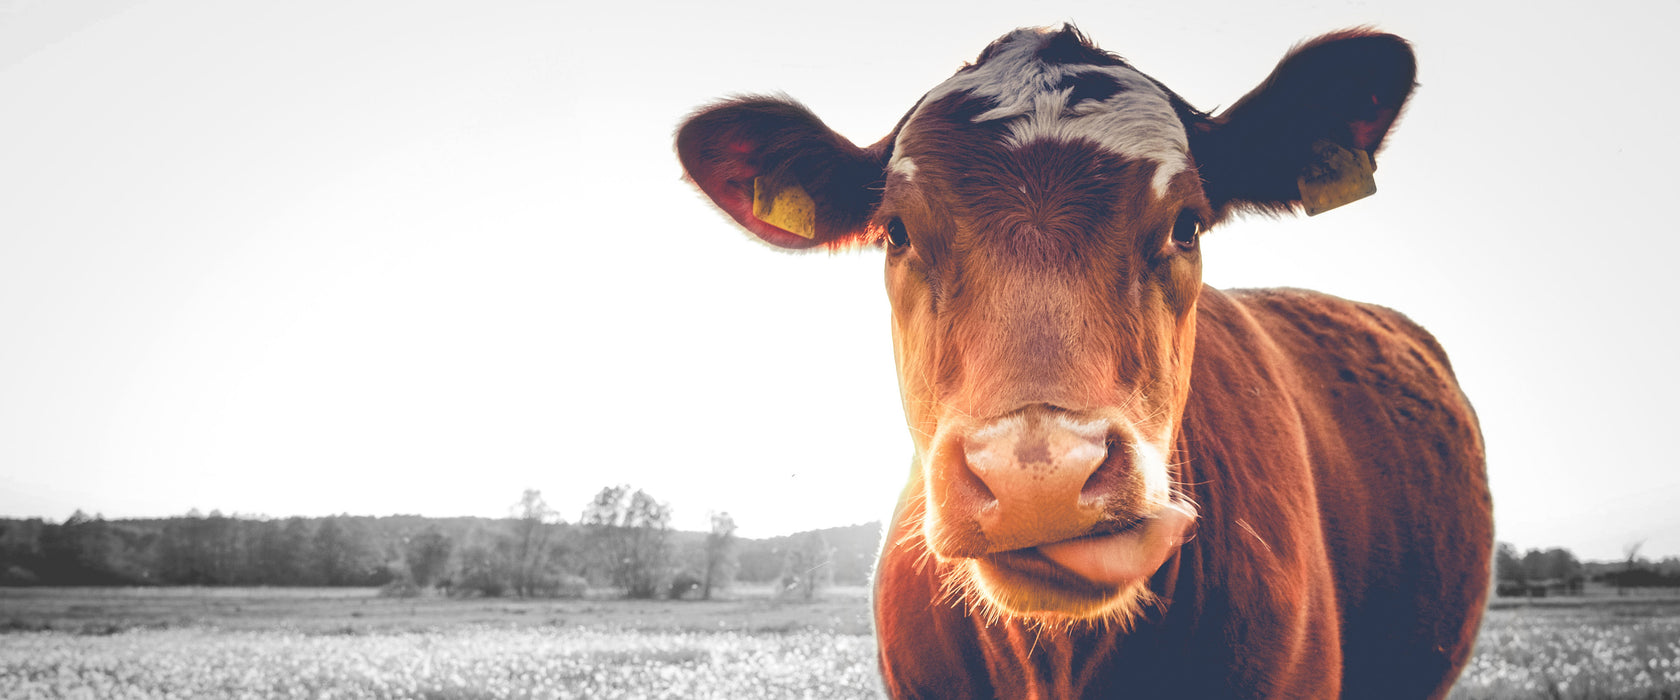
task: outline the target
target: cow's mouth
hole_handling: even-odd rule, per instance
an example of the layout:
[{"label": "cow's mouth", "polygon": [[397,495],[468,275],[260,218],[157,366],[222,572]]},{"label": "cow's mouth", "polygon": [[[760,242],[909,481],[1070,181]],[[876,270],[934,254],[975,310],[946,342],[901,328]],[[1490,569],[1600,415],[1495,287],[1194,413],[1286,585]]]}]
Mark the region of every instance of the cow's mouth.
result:
[{"label": "cow's mouth", "polygon": [[1175,502],[1147,517],[1101,533],[1026,548],[990,554],[971,560],[971,572],[983,595],[995,605],[1011,613],[1021,615],[1049,615],[1078,618],[1098,617],[1137,607],[1148,580],[1188,538],[1196,512],[1188,504]]}]

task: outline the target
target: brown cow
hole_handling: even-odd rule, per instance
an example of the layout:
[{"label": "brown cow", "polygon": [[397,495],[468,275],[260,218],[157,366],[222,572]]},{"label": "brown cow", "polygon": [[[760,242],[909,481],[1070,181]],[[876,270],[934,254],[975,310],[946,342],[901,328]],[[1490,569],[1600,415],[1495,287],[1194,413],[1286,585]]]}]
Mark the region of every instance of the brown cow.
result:
[{"label": "brown cow", "polygon": [[1367,30],[1337,32],[1294,48],[1263,84],[1217,116],[1206,114],[1069,28],[1010,32],[917,103],[884,140],[864,149],[847,142],[800,105],[778,98],[735,99],[700,110],[679,129],[676,148],[689,177],[729,216],[771,245],[788,248],[884,247],[896,361],[916,459],[876,567],[875,619],[885,686],[896,698],[1254,697],[1442,698],[1469,657],[1488,589],[1493,525],[1477,421],[1436,341],[1402,314],[1300,289],[1217,291],[1202,285],[1198,235],[1237,211],[1314,212],[1372,193],[1371,161],[1414,87],[1414,58],[1403,39]]}]

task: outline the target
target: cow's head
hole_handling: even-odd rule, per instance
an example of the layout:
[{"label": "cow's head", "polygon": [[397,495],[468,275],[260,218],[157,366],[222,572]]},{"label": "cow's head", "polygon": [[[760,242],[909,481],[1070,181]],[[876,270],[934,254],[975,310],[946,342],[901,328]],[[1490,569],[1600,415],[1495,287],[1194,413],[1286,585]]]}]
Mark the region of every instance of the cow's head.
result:
[{"label": "cow's head", "polygon": [[680,127],[676,148],[690,178],[726,213],[765,242],[783,248],[872,246],[884,248],[895,350],[905,411],[917,453],[909,517],[919,516],[926,547],[949,571],[952,588],[990,611],[1048,621],[1128,616],[1150,597],[1147,582],[1191,534],[1197,511],[1181,489],[1175,454],[1189,391],[1201,274],[1198,236],[1236,210],[1313,212],[1370,193],[1370,162],[1413,87],[1414,62],[1404,40],[1360,29],[1322,37],[1295,48],[1262,85],[1217,116],[1207,115],[1070,28],[1011,32],[925,96],[884,140],[864,149],[836,135],[802,106],[776,98],[735,99],[702,110]]}]

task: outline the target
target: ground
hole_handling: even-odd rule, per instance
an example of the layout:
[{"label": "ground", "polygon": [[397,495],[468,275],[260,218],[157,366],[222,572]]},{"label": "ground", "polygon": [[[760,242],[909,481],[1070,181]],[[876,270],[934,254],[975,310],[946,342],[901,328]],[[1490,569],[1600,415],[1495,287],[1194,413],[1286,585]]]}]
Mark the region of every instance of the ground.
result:
[{"label": "ground", "polygon": [[[718,601],[628,601],[600,598],[564,601],[391,599],[364,589],[0,589],[0,646],[0,698],[300,697],[305,698],[875,698],[874,655],[865,588],[835,588],[815,602],[775,599],[766,590],[743,588]],[[1680,596],[1615,596],[1612,592],[1584,599],[1498,600],[1488,614],[1475,657],[1452,698],[1680,698]]]}]

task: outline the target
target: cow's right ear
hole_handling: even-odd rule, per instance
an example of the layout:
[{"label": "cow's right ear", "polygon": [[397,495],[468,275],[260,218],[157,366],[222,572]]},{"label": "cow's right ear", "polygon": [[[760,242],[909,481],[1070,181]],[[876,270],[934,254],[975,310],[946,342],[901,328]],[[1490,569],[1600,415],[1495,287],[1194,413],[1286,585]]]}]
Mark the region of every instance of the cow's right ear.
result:
[{"label": "cow's right ear", "polygon": [[879,202],[890,143],[887,139],[865,150],[831,130],[804,106],[784,99],[754,97],[730,100],[701,109],[686,120],[676,132],[676,151],[689,179],[732,219],[767,243],[785,249],[840,248],[865,241],[867,222]]}]

